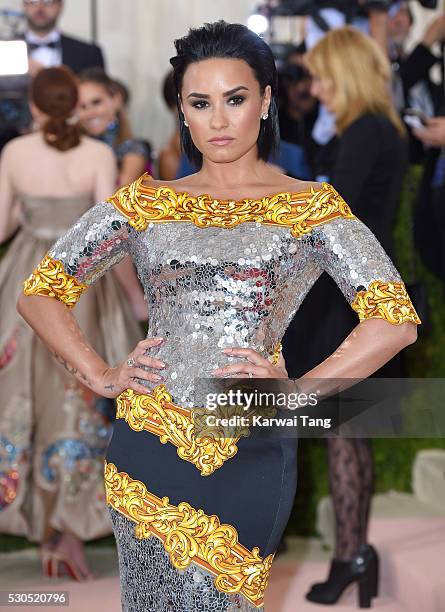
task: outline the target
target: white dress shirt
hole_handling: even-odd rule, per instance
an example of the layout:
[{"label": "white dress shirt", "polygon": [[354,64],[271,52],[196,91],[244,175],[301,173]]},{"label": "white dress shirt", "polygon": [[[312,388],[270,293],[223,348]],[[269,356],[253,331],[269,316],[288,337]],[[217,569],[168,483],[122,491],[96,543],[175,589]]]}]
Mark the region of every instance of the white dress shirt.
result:
[{"label": "white dress shirt", "polygon": [[27,43],[42,45],[41,47],[32,51],[30,57],[47,68],[60,66],[62,63],[62,53],[60,45],[56,48],[46,47],[44,43],[60,43],[60,32],[55,29],[44,37],[39,37],[33,32],[29,30],[25,33],[25,39]]}]

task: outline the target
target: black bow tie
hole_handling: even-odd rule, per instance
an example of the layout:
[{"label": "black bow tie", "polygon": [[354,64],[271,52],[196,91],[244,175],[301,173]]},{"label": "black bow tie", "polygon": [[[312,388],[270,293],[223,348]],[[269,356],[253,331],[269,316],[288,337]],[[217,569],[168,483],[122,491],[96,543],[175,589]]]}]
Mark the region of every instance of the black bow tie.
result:
[{"label": "black bow tie", "polygon": [[59,43],[54,41],[55,42],[41,43],[27,43],[29,52],[35,51],[36,50],[40,48],[47,48],[56,49],[59,47]]}]

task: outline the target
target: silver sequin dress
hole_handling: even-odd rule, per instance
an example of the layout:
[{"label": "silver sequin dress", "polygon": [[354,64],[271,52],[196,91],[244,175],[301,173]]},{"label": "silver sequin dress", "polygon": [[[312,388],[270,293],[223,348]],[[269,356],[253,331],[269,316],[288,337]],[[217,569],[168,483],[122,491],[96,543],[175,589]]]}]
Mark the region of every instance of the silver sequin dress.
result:
[{"label": "silver sequin dress", "polygon": [[[104,470],[107,497],[118,547],[123,611],[227,612],[235,610],[261,610],[272,560],[291,511],[296,487],[296,447],[294,440],[251,438],[203,438],[195,435],[193,418],[195,377],[211,376],[212,370],[229,362],[221,349],[232,346],[251,347],[266,357],[271,357],[302,300],[324,269],[330,273],[361,320],[376,316],[396,325],[407,320],[420,323],[398,272],[370,230],[358,220],[338,193],[328,184],[302,193],[281,193],[256,200],[225,201],[179,193],[167,187],[149,187],[146,175],[89,211],[51,248],[46,259],[25,284],[25,292],[52,296],[72,306],[87,287],[130,252],[145,290],[149,316],[148,336],[163,336],[167,341],[149,352],[167,363],[162,384],[147,383],[146,395],[127,390],[119,396],[114,432],[107,451]],[[49,271],[57,270],[58,285],[48,289]]]}]

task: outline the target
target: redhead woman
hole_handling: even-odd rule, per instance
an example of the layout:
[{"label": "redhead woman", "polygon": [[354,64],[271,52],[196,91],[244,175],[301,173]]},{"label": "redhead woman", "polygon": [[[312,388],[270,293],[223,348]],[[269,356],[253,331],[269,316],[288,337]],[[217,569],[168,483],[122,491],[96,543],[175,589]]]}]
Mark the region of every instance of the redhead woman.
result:
[{"label": "redhead woman", "polygon": [[[20,208],[20,228],[0,263],[0,532],[27,536],[32,541],[41,542],[43,572],[52,576],[68,572],[75,579],[82,580],[92,575],[85,559],[83,541],[107,535],[111,530],[106,507],[102,476],[103,455],[111,433],[113,414],[108,401],[85,385],[85,380],[72,378],[64,368],[64,360],[55,361],[46,347],[17,313],[15,306],[24,276],[41,261],[50,247],[95,201],[103,199],[115,186],[116,167],[113,155],[107,146],[81,134],[73,118],[78,100],[77,82],[71,72],[63,67],[41,70],[32,82],[30,94],[32,112],[38,128],[34,133],[12,140],[4,149],[0,163],[0,241],[4,240],[14,227],[13,206],[17,201]],[[87,296],[77,314],[79,323],[88,335],[92,348],[105,358],[117,364],[140,337],[139,327],[115,277],[112,273],[99,282]],[[41,283],[62,282],[59,267],[48,264]]]}]

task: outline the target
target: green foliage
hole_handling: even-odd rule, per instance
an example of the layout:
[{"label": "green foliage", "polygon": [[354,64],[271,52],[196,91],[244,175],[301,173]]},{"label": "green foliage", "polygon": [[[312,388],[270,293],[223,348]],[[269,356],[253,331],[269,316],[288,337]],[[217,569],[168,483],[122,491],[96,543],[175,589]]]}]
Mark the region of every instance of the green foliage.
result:
[{"label": "green foliage", "polygon": [[404,280],[408,284],[416,280],[422,281],[426,287],[431,321],[430,330],[426,332],[420,328],[419,336],[416,343],[405,349],[407,371],[410,377],[426,378],[445,377],[445,296],[443,283],[425,267],[414,247],[412,229],[413,221],[413,212],[422,174],[422,166],[411,167],[404,185],[394,231],[396,264]]}]

